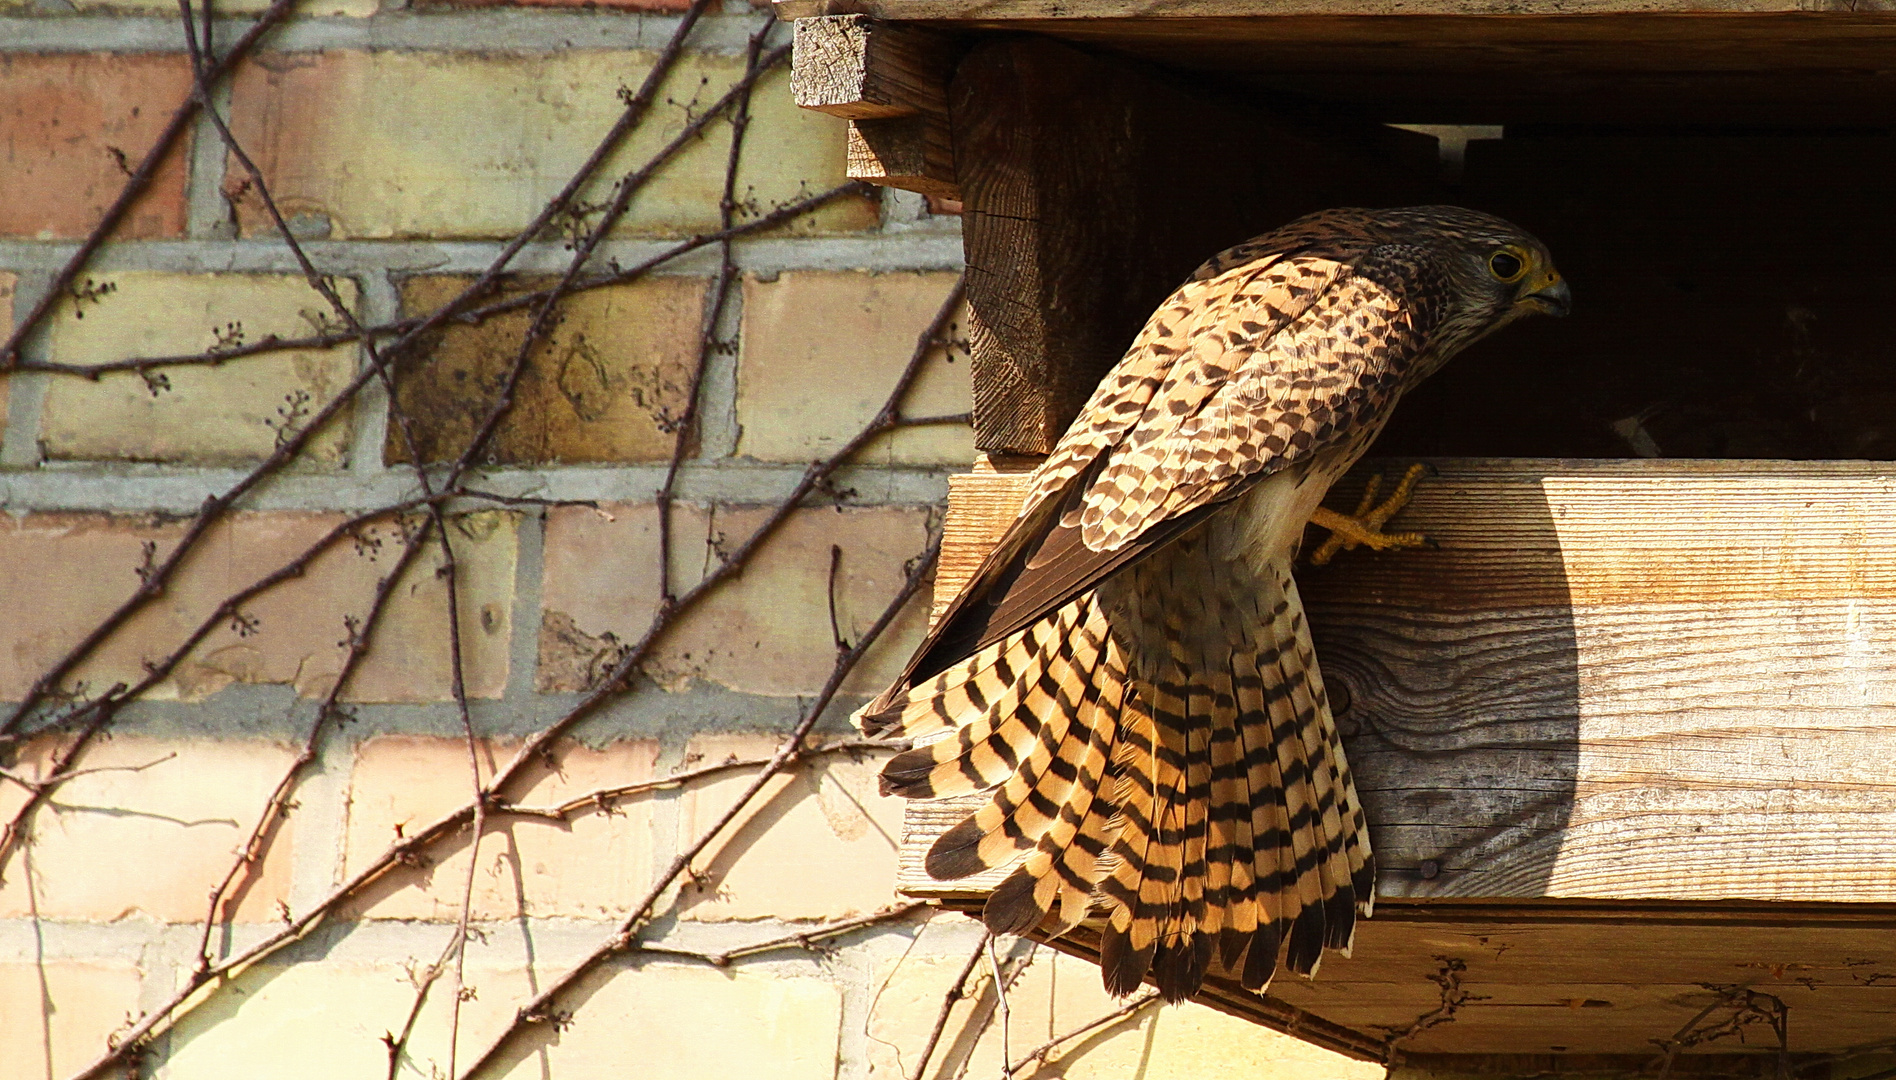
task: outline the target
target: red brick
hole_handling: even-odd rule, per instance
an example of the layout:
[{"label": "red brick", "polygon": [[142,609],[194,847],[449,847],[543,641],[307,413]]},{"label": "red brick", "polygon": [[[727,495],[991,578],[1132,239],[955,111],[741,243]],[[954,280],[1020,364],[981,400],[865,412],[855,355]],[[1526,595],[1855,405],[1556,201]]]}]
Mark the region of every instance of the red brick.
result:
[{"label": "red brick", "polygon": [[[0,55],[0,159],[6,163],[6,198],[0,201],[0,234],[53,239],[85,236],[120,192],[127,177],[114,153],[122,154],[126,168],[136,168],[191,87],[187,60],[175,55],[118,55],[102,54]],[[187,218],[185,189],[187,137],[179,139],[144,195],[136,202],[115,234],[121,238],[145,238],[181,235]]]},{"label": "red brick", "polygon": [[[0,340],[4,340],[12,331],[14,325],[12,307],[17,280],[17,276],[11,273],[0,272]],[[10,380],[0,378],[0,442],[4,441],[7,425]]]},{"label": "red brick", "polygon": [[[0,700],[17,700],[37,676],[135,591],[146,542],[161,561],[179,539],[182,523],[154,525],[144,519],[84,514],[36,514],[19,520],[0,514],[0,624],[21,629],[0,639]],[[341,666],[346,616],[366,613],[377,579],[394,560],[400,541],[390,524],[365,529],[361,546],[346,539],[317,558],[305,574],[243,606],[247,627],[219,626],[152,693],[152,697],[198,701],[235,682],[292,684],[306,697],[326,694]],[[243,513],[214,527],[163,595],[121,628],[68,683],[82,679],[94,694],[118,682],[133,683],[144,677],[143,662],[164,657],[226,597],[283,565],[336,525],[342,516],[306,513]],[[383,701],[441,700],[449,697],[444,585],[433,571],[439,556],[432,552],[412,566],[406,582],[396,589],[374,643],[347,695],[352,700]],[[454,543],[462,574],[462,631],[470,694],[499,697],[507,678],[516,517],[511,514],[480,514],[459,522]]]},{"label": "red brick", "polygon": [[427,8],[450,7],[487,7],[510,6],[575,8],[600,8],[617,10],[670,12],[683,11],[690,7],[691,0],[445,0],[421,0],[414,6]]}]

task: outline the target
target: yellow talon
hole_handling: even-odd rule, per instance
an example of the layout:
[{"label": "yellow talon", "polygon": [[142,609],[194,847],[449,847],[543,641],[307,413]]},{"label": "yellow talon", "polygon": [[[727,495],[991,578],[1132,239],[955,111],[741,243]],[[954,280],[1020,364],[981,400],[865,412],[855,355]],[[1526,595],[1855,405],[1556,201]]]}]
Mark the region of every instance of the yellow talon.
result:
[{"label": "yellow talon", "polygon": [[1370,477],[1354,514],[1344,515],[1320,506],[1312,515],[1310,522],[1330,531],[1331,535],[1311,554],[1309,562],[1314,565],[1325,565],[1340,551],[1353,550],[1360,545],[1378,551],[1426,546],[1428,539],[1420,533],[1384,533],[1381,527],[1408,503],[1416,486],[1428,470],[1426,464],[1411,465],[1389,496],[1377,503],[1382,481],[1380,474]]}]

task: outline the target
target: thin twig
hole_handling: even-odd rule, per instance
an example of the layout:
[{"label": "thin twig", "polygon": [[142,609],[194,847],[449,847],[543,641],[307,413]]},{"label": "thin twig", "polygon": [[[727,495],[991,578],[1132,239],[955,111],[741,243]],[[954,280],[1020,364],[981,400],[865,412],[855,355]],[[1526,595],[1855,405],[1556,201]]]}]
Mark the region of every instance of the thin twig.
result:
[{"label": "thin twig", "polygon": [[630,948],[634,951],[699,960],[716,967],[726,967],[740,959],[788,948],[817,951],[817,942],[867,927],[900,920],[916,912],[934,907],[933,901],[918,901],[893,906],[870,914],[840,921],[715,953],[672,946],[661,943],[637,942]]},{"label": "thin twig", "polygon": [[994,935],[990,934],[987,939],[987,956],[996,993],[1001,1021],[1001,1080],[1012,1080],[1013,1071],[1008,1058],[1011,1046],[1011,1012],[1007,985],[1003,977]]},{"label": "thin twig", "polygon": [[[597,789],[552,806],[536,807],[496,801],[490,807],[491,814],[537,818],[555,821],[570,821],[580,813],[590,811],[609,812],[620,803],[632,797],[677,788],[705,777],[766,766],[772,758],[732,759],[695,768],[659,779]],[[898,751],[906,748],[906,743],[884,739],[842,739],[808,749],[802,755],[805,760],[837,753],[856,755],[868,751]]]},{"label": "thin twig", "polygon": [[208,972],[215,963],[209,947],[213,929],[234,914],[227,909],[226,898],[241,895],[237,879],[258,872],[281,824],[288,820],[292,796],[308,770],[318,762],[327,728],[345,717],[338,700],[371,648],[370,644],[394,590],[425,543],[425,531],[419,530],[407,535],[400,554],[388,572],[378,581],[368,609],[359,620],[344,619],[344,657],[338,675],[317,706],[311,728],[297,755],[279,778],[237,858],[218,885],[213,889],[198,948],[196,972]]},{"label": "thin twig", "polygon": [[[1029,949],[1025,955],[1012,962],[1011,966],[1002,966],[1003,977],[995,983],[996,995],[996,1004],[987,1008],[973,1028],[972,1042],[977,1042],[984,1037],[998,1012],[998,1006],[1005,1001],[1004,995],[1017,984],[1038,957],[1040,948],[1039,943],[1029,941]],[[973,1061],[972,1055],[964,1059],[955,1080],[965,1077]],[[1003,1054],[1003,1069],[1007,1066]]]},{"label": "thin twig", "polygon": [[[59,781],[69,781],[83,776],[105,773],[141,772],[176,758],[178,754],[174,751],[142,764],[123,766],[102,766],[71,770],[60,777]],[[0,769],[0,778],[14,783],[33,793],[52,785],[54,781],[34,779],[6,769]]]},{"label": "thin twig", "polygon": [[1098,1017],[1088,1023],[1057,1036],[1031,1051],[1008,1067],[1009,1075],[1017,1073],[1031,1065],[1044,1064],[1051,1052],[1066,1043],[1132,1015],[1161,998],[1157,992],[1148,992],[1143,995],[1129,1000],[1119,1008]]},{"label": "thin twig", "polygon": [[619,931],[517,1012],[516,1018],[462,1075],[471,1077],[490,1063],[525,1027],[550,1020],[558,999],[607,959],[634,947],[638,931],[645,925],[659,901],[696,858],[743,813],[760,792],[782,771],[801,760],[805,752],[804,742],[855,665],[920,588],[932,570],[939,549],[937,541],[912,570],[905,584],[849,656],[839,657],[829,678],[808,712],[774,756],[716,822],[678,855],[622,922]]},{"label": "thin twig", "polygon": [[929,1035],[922,1048],[917,1070],[911,1080],[923,1080],[930,1060],[945,1030],[955,1005],[967,996],[966,985],[975,968],[980,962],[993,936],[991,931],[984,930],[982,937],[968,957],[966,962],[946,991],[937,1016]]},{"label": "thin twig", "polygon": [[840,545],[832,544],[826,586],[826,595],[829,620],[834,648],[839,655],[847,652],[849,647],[842,631],[837,608],[838,585],[843,551]]},{"label": "thin twig", "polygon": [[[199,104],[195,86],[191,95],[179,105],[137,168],[131,172],[117,197],[85,239],[54,276],[43,295],[15,327],[0,349],[0,375],[19,368],[26,340],[70,290],[74,281],[148,186],[171,149],[193,120]],[[234,69],[261,39],[292,11],[297,0],[274,0],[224,56],[211,64],[205,74],[213,84]]]},{"label": "thin twig", "polygon": [[[719,269],[703,311],[697,356],[687,388],[685,406],[673,433],[673,442],[665,477],[654,498],[658,535],[657,542],[658,583],[661,608],[670,606],[677,601],[670,572],[673,564],[673,501],[680,469],[696,435],[705,376],[718,345],[716,336],[737,274],[731,237],[720,241]],[[736,220],[736,181],[743,147],[750,122],[750,91],[748,87],[733,105],[731,120],[732,134],[719,206],[719,229],[730,231]],[[747,76],[759,70],[762,44],[775,25],[774,17],[748,39],[746,63]]]}]

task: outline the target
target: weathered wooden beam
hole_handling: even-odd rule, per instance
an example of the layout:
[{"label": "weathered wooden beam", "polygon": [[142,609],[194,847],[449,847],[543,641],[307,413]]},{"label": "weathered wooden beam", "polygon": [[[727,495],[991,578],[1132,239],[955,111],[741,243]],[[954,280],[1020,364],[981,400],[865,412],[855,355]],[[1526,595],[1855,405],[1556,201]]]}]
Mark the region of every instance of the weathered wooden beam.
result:
[{"label": "weathered wooden beam", "polygon": [[[1328,957],[1314,980],[1281,973],[1265,995],[1250,994],[1216,968],[1197,1000],[1213,1008],[1358,1059],[1400,1062],[1428,1071],[1506,1076],[1608,1073],[1637,1074],[1656,1059],[1655,1043],[1674,1036],[1704,1010],[1708,1028],[1732,1019],[1737,1006],[1719,1007],[1720,987],[1746,987],[1790,1005],[1795,1064],[1882,1042],[1896,1019],[1896,911],[1888,907],[1672,905],[1666,909],[1590,906],[1396,905],[1379,907],[1376,917],[1360,924],[1351,957]],[[1769,1077],[1774,1066],[1774,1040],[1744,1044],[1722,1041],[1698,1045],[1674,1063],[1674,1076]],[[1097,961],[1098,930],[1087,925],[1050,944],[1074,955]],[[1454,1000],[1435,1023],[1418,1026],[1417,1021],[1445,1009]]]},{"label": "weathered wooden beam", "polygon": [[[1531,123],[1784,125],[1886,126],[1891,115],[1884,73],[1896,62],[1896,3],[1886,0],[1770,0],[1759,2],[1636,0],[1419,0],[1397,4],[1381,0],[1235,0],[1229,3],[1085,3],[1001,0],[846,0],[857,12],[954,33],[1024,32],[1156,64],[1218,84],[1347,108],[1359,117],[1398,123],[1526,124]],[[818,4],[799,4],[797,15],[819,10]]]},{"label": "weathered wooden beam", "polygon": [[[1385,1036],[1441,1004],[1437,976],[1446,959],[1466,964],[1462,984],[1481,996],[1447,1025],[1416,1032],[1397,1049],[1418,1053],[1646,1054],[1712,1000],[1701,984],[1752,985],[1796,1003],[1799,1050],[1845,1049],[1896,1023],[1896,737],[1896,467],[1886,463],[1479,460],[1443,460],[1396,525],[1426,532],[1441,549],[1382,555],[1350,553],[1331,566],[1298,571],[1326,680],[1350,704],[1339,718],[1382,868],[1378,914],[1360,930],[1353,959],[1326,961],[1319,980],[1279,979],[1272,998],[1350,1032]],[[944,599],[960,586],[1015,513],[1025,476],[988,472],[954,477],[937,588]],[[909,804],[898,884],[907,893],[975,907],[1004,872],[957,882],[932,881],[921,866],[928,845],[980,803],[980,798]],[[1334,505],[1353,502],[1364,471],[1339,483]],[[1245,1015],[1280,1028],[1274,1006]],[[1340,1036],[1325,1044],[1358,1053]]]},{"label": "weathered wooden beam", "polygon": [[958,198],[946,91],[956,52],[953,42],[929,31],[854,15],[836,15],[799,20],[795,25],[791,87],[797,104],[849,120],[847,176],[945,198]]},{"label": "weathered wooden beam", "polygon": [[880,18],[993,23],[1020,20],[1149,20],[1179,23],[1214,18],[1277,18],[1318,15],[1356,17],[1395,16],[1411,18],[1426,16],[1570,16],[1653,15],[1666,16],[1699,15],[1725,17],[1748,14],[1807,15],[1819,13],[1842,15],[1892,10],[1888,0],[1583,0],[1353,0],[1092,0],[1080,5],[1067,0],[775,0],[780,17],[796,19],[843,12],[867,14]]},{"label": "weathered wooden beam", "polygon": [[[1351,702],[1341,725],[1371,820],[1386,896],[1896,902],[1896,547],[1896,468],[1880,463],[1450,461],[1422,487],[1399,525],[1427,533],[1441,549],[1380,556],[1355,554],[1299,574],[1326,680]],[[1026,479],[1017,473],[955,476],[937,588],[950,595],[1011,518]],[[913,805],[916,840],[959,819],[943,802]],[[942,888],[919,871],[919,850],[904,871],[904,888]],[[1334,503],[1351,502],[1358,479],[1340,482]]]},{"label": "weathered wooden beam", "polygon": [[1089,54],[1049,40],[1011,36],[981,41],[958,64],[950,90],[972,318],[975,443],[986,452],[1046,454],[1153,309],[1207,256],[1304,213],[1334,205],[1387,205],[1430,200],[1437,171],[1433,139],[1365,123],[1299,126],[1201,88],[1187,90],[1134,62]]}]

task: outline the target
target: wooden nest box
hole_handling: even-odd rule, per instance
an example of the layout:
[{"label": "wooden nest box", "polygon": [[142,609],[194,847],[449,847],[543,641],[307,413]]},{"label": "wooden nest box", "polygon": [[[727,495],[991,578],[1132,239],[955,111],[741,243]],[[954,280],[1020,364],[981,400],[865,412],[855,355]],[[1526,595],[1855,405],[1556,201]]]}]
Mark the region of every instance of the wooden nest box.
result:
[{"label": "wooden nest box", "polygon": [[[1262,998],[1214,977],[1205,998],[1219,1007],[1359,1057],[1531,1073],[1649,1065],[1671,1053],[1670,1071],[1773,1072],[1785,1030],[1794,1060],[1887,1047],[1896,1031],[1896,466],[1896,259],[1896,14],[1817,0],[1094,0],[785,0],[777,11],[797,19],[794,82],[800,103],[851,119],[851,174],[962,204],[981,467],[954,480],[940,589],[951,594],[1014,513],[1024,469],[1045,453],[1157,303],[1209,253],[1324,206],[1452,202],[1502,214],[1542,236],[1573,285],[1574,317],[1525,323],[1478,345],[1406,400],[1373,455],[1438,465],[1397,527],[1427,532],[1440,550],[1346,558],[1300,574],[1327,681],[1350,702],[1341,719],[1382,867],[1381,898],[1350,959],[1327,961],[1315,981],[1282,975]],[[903,889],[974,910],[993,881],[932,882],[920,854],[967,806],[921,803],[910,807]]]}]

